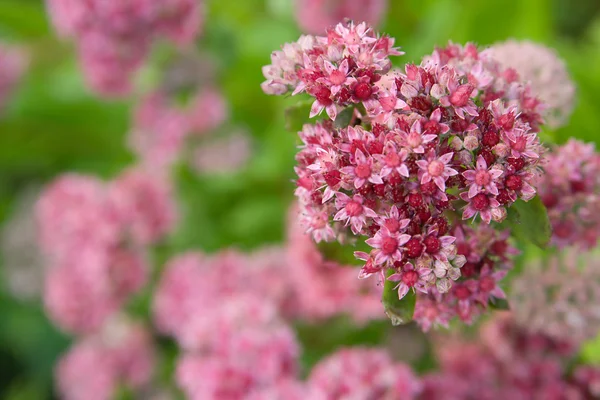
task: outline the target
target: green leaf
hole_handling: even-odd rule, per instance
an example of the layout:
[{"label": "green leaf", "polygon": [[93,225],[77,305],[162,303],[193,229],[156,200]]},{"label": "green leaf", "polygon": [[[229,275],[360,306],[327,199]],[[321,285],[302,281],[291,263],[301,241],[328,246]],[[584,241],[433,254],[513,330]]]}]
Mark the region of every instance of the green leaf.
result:
[{"label": "green leaf", "polygon": [[349,126],[354,114],[354,107],[348,107],[341,111],[337,116],[334,124],[336,128],[344,128]]},{"label": "green leaf", "polygon": [[[406,324],[412,321],[416,300],[416,296],[415,292],[411,290],[401,299],[398,298],[398,292],[395,288],[397,283],[386,279],[382,296],[382,301],[385,312],[390,319],[393,326]],[[390,270],[386,276],[387,278],[394,273],[394,270]]]},{"label": "green leaf", "polygon": [[362,251],[369,252],[371,248],[363,241],[359,240],[355,245],[347,244],[343,245],[338,242],[321,242],[317,244],[318,249],[325,260],[335,262],[340,264],[343,266],[361,266],[365,263],[357,259],[353,256],[355,251]]},{"label": "green leaf", "polygon": [[344,347],[357,346],[382,346],[389,334],[390,325],[387,321],[381,320],[373,321],[365,325],[358,324],[346,315],[340,315],[326,320],[317,322],[301,321],[296,321],[294,327],[302,348],[301,362],[304,376],[308,375],[315,364],[329,354],[333,353],[337,349]]},{"label": "green leaf", "polygon": [[538,196],[527,202],[518,199],[512,206],[508,208],[508,214],[507,221],[511,228],[511,234],[519,240],[529,241],[541,248],[546,247],[550,239],[552,232],[546,209]]},{"label": "green leaf", "polygon": [[303,101],[286,109],[285,112],[285,126],[286,130],[290,131],[295,133],[301,130],[304,124],[310,123],[318,120],[323,118],[324,113],[318,116],[311,120],[309,117],[312,104],[314,100],[310,99],[312,100]]},{"label": "green leaf", "polygon": [[509,302],[505,299],[497,298],[492,296],[489,301],[489,305],[492,309],[499,310],[510,310]]}]

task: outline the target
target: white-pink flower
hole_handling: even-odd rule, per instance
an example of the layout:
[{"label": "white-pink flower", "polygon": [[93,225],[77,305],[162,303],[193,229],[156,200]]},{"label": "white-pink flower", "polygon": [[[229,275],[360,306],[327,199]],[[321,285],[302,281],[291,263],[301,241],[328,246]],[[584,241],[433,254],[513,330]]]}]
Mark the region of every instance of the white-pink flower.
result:
[{"label": "white-pink flower", "polygon": [[494,195],[498,195],[497,179],[503,174],[502,170],[492,167],[488,169],[488,165],[483,157],[479,156],[476,163],[476,169],[463,172],[463,175],[470,184],[468,195],[471,198],[484,189],[489,193]]},{"label": "white-pink flower", "polygon": [[367,244],[376,250],[371,253],[374,257],[374,262],[377,264],[386,264],[390,265],[397,261],[401,261],[402,257],[401,246],[405,244],[410,239],[410,235],[391,232],[384,226],[371,238],[366,240]]},{"label": "white-pink flower", "polygon": [[387,278],[390,281],[398,283],[394,289],[398,291],[398,297],[401,299],[406,296],[410,289],[417,290],[424,293],[427,293],[427,289],[432,271],[428,268],[415,268],[412,263],[406,263],[401,269]]},{"label": "white-pink flower", "polygon": [[334,217],[334,221],[345,221],[345,225],[350,225],[354,234],[359,234],[366,223],[366,217],[373,218],[377,217],[377,215],[374,211],[363,204],[363,197],[359,195],[355,195],[351,198],[344,193],[338,192],[336,195],[335,205],[338,210]]},{"label": "white-pink flower", "polygon": [[346,167],[340,169],[340,171],[352,179],[355,188],[358,189],[362,187],[366,182],[370,182],[374,184],[381,184],[384,182],[378,172],[372,156],[367,156],[361,151],[357,149],[354,155],[354,165]]},{"label": "white-pink flower", "polygon": [[419,160],[415,162],[420,169],[419,173],[420,183],[423,184],[433,181],[439,189],[443,192],[445,191],[445,183],[447,178],[459,174],[456,170],[446,165],[452,160],[454,154],[453,152],[447,153],[437,158],[434,152],[429,152],[426,160]]}]

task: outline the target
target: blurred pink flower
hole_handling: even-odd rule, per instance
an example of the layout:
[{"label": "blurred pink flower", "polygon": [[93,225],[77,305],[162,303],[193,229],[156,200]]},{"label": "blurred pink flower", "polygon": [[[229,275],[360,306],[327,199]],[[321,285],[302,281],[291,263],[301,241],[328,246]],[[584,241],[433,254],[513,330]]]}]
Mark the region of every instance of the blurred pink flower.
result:
[{"label": "blurred pink flower", "polygon": [[380,290],[375,282],[364,280],[359,280],[357,270],[349,266],[345,266],[325,259],[300,222],[297,207],[292,207],[289,213],[288,220],[286,271],[290,279],[297,303],[296,316],[303,319],[312,320],[323,320],[339,314],[348,314],[357,322],[363,322],[368,320],[385,318],[380,302]]},{"label": "blurred pink flower", "polygon": [[[232,250],[224,250],[214,255],[209,256],[196,252],[186,253],[172,258],[166,266],[154,296],[153,312],[156,326],[162,332],[176,337],[184,348],[200,348],[205,346],[215,321],[225,317],[222,313],[229,308],[222,304],[231,296],[255,296],[257,292],[263,295],[268,306],[257,306],[251,309],[254,316],[265,315],[260,320],[269,320],[278,315],[289,317],[296,312],[296,294],[292,291],[284,251],[279,248],[265,248],[250,254],[245,254]],[[198,313],[198,304],[202,304],[207,310],[202,313]],[[240,305],[241,309],[250,311],[246,306]],[[248,307],[255,303],[250,301]]]},{"label": "blurred pink flower", "polygon": [[323,397],[319,397],[319,394],[307,387],[305,383],[295,379],[286,379],[284,380],[280,380],[263,388],[257,389],[250,392],[246,398],[246,400],[304,400],[308,399],[315,400],[327,400]]},{"label": "blurred pink flower", "polygon": [[509,298],[514,306],[515,323],[525,332],[540,333],[557,340],[567,340],[577,344],[596,337],[600,329],[600,274],[600,261],[596,252],[582,253],[574,248],[567,248],[556,254],[550,256],[543,261],[529,262],[518,276],[513,279]]},{"label": "blurred pink flower", "polygon": [[173,258],[167,264],[164,269],[160,280],[153,297],[153,318],[155,326],[161,333],[173,335],[188,321],[195,309],[196,304],[201,304],[195,300],[202,296],[203,283],[203,274],[200,268],[201,256],[197,253],[188,253]]},{"label": "blurred pink flower", "polygon": [[183,332],[183,345],[189,352],[180,360],[177,371],[177,382],[190,399],[238,399],[254,389],[258,389],[272,385],[280,380],[293,378],[297,371],[298,346],[293,331],[278,318],[276,310],[267,299],[253,295],[239,295],[231,294],[227,299],[223,298],[202,313],[196,313]]},{"label": "blurred pink flower", "polygon": [[510,316],[505,315],[487,322],[482,328],[477,337],[469,340],[449,339],[437,341],[437,355],[441,370],[425,375],[423,379],[425,388],[421,399],[426,400],[460,400],[468,398],[487,399],[582,399],[582,392],[573,387],[568,380],[568,370],[567,357],[574,355],[568,344],[554,341],[542,335],[530,335],[515,326]]},{"label": "blurred pink flower", "polygon": [[[184,157],[185,145],[190,144],[195,145],[201,151],[202,142],[196,145],[190,141],[199,136],[203,136],[223,123],[229,115],[224,98],[215,88],[209,88],[199,89],[185,105],[178,104],[173,97],[165,92],[157,91],[146,95],[139,103],[134,113],[134,125],[129,134],[129,144],[147,170],[160,171],[171,166],[177,160]],[[243,156],[244,147],[240,152]]]},{"label": "blurred pink flower", "polygon": [[240,132],[231,134],[225,137],[217,137],[213,139],[208,139],[200,144],[194,153],[194,166],[200,173],[209,174],[215,174],[233,172],[241,169],[248,161],[252,152],[252,145],[251,140],[248,134],[244,132]]},{"label": "blurred pink flower", "polygon": [[79,252],[82,247],[91,247],[100,248],[113,246],[118,243],[121,226],[120,221],[108,202],[104,183],[94,177],[72,174],[67,174],[58,178],[45,188],[36,206],[36,217],[39,229],[39,240],[43,251],[54,260],[61,261],[73,254]]},{"label": "blurred pink flower", "polygon": [[191,100],[186,112],[191,132],[197,134],[203,134],[219,127],[228,117],[229,111],[225,99],[220,91],[214,88],[208,87],[199,91]]},{"label": "blurred pink flower", "polygon": [[118,385],[118,379],[115,361],[111,354],[102,347],[91,341],[84,341],[74,345],[59,361],[56,369],[57,389],[64,400],[80,400],[84,399],[97,400],[110,400]]},{"label": "blurred pink flower", "polygon": [[139,168],[127,170],[111,182],[108,189],[109,200],[134,240],[138,243],[145,245],[156,242],[173,230],[177,219],[177,207],[173,200],[173,195],[168,181]]},{"label": "blurred pink flower", "polygon": [[146,0],[137,0],[133,2],[123,2],[119,0],[94,0],[83,2],[76,0],[47,0],[47,5],[55,27],[61,36],[72,39],[76,42],[79,52],[79,56],[88,82],[93,90],[104,96],[122,96],[131,93],[134,74],[140,69],[148,55],[154,42],[163,37],[168,38],[179,45],[185,45],[191,43],[199,33],[202,23],[201,3],[195,0],[164,0],[159,2]]},{"label": "blurred pink flower", "polygon": [[485,52],[501,64],[507,70],[503,73],[508,77],[513,76],[530,84],[532,93],[544,103],[544,109],[542,113],[547,124],[551,128],[556,129],[566,124],[575,105],[576,88],[569,74],[565,64],[556,51],[539,43],[528,41],[507,40],[493,45]]},{"label": "blurred pink flower", "polygon": [[44,296],[45,307],[49,317],[63,330],[75,333],[89,333],[98,330],[110,315],[117,311],[119,307],[119,301],[112,293],[108,279],[105,272],[105,260],[99,260],[91,253],[88,257],[80,258],[72,263],[53,267],[47,271]]},{"label": "blurred pink flower", "polygon": [[545,174],[537,177],[541,199],[546,206],[553,229],[551,243],[559,247],[565,247],[571,245],[586,249],[595,247],[600,236],[600,155],[596,152],[593,144],[588,144],[571,138],[566,144],[554,148],[546,155],[544,166]]},{"label": "blurred pink flower", "polygon": [[27,67],[27,57],[24,51],[19,48],[0,43],[0,114],[14,91],[22,77]]},{"label": "blurred pink flower", "polygon": [[308,379],[309,386],[317,393],[321,393],[324,398],[332,400],[390,399],[417,399],[421,389],[421,383],[409,366],[393,361],[386,352],[380,349],[358,348],[344,348],[321,360],[313,369]]},{"label": "blurred pink flower", "polygon": [[370,24],[375,26],[379,24],[384,16],[388,6],[388,0],[295,0],[296,6],[296,19],[300,27],[305,33],[318,34],[322,32],[347,18],[360,22],[365,21]]},{"label": "blurred pink flower", "polygon": [[148,269],[144,245],[157,240],[173,229],[175,206],[162,182],[137,170],[130,170],[116,180],[106,184],[94,178],[84,176],[68,175],[59,178],[48,186],[41,196],[36,207],[40,243],[48,264],[44,300],[50,317],[64,330],[75,333],[88,333],[98,329],[108,317],[127,301],[132,294],[140,290],[147,281]]},{"label": "blurred pink flower", "polygon": [[56,369],[56,375],[58,391],[62,398],[66,400],[78,400],[87,399],[107,400],[112,399],[120,383],[134,390],[139,389],[150,382],[154,368],[154,352],[150,334],[141,326],[122,319],[116,318],[108,323],[101,333],[78,340],[58,362]]}]

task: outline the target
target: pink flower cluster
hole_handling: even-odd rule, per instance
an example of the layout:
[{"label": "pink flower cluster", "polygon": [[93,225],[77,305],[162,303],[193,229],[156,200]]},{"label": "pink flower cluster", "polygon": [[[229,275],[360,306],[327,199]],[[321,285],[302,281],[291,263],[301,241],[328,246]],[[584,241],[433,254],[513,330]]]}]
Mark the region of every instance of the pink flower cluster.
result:
[{"label": "pink flower cluster", "polygon": [[37,203],[36,216],[38,223],[40,245],[47,259],[48,268],[46,277],[44,300],[49,315],[63,330],[74,333],[90,333],[100,328],[109,316],[119,309],[130,296],[145,284],[147,277],[147,261],[146,246],[159,240],[173,228],[176,218],[175,207],[167,183],[140,170],[133,169],[127,171],[109,183],[105,183],[92,177],[74,174],[62,176],[48,186]]},{"label": "pink flower cluster", "polygon": [[4,107],[13,91],[20,80],[26,68],[27,58],[22,50],[15,47],[9,46],[3,43],[0,43],[0,112]]},{"label": "pink flower cluster", "polygon": [[551,243],[559,247],[573,245],[586,249],[595,247],[600,236],[600,156],[595,150],[593,144],[587,144],[571,138],[566,144],[554,148],[545,158],[544,168],[546,173],[541,177],[538,184],[540,196],[548,211],[548,215],[552,224],[553,232]]},{"label": "pink flower cluster", "polygon": [[398,362],[394,362],[384,350],[375,348],[358,348],[342,349],[320,361],[313,369],[308,379],[309,385],[315,394],[314,399],[341,400],[378,399],[417,399],[422,387],[420,381],[414,374],[410,367]]},{"label": "pink flower cluster", "polygon": [[[273,64],[263,67],[263,74],[267,80],[261,85],[265,93],[280,95],[290,92],[294,95],[304,92],[315,98],[310,115],[314,116],[325,110],[331,119],[335,119],[339,110],[353,104],[362,104],[366,107],[375,104],[378,98],[378,88],[375,83],[391,68],[390,55],[399,55],[403,54],[394,47],[394,40],[387,36],[378,37],[365,23],[356,25],[351,22],[339,25],[327,31],[327,36],[302,36],[298,42],[284,45],[282,51],[273,52],[271,58]],[[390,107],[395,108],[397,102],[392,101]]]},{"label": "pink flower cluster", "polygon": [[497,400],[504,399],[555,399],[582,400],[594,397],[586,397],[586,392],[594,378],[580,368],[580,385],[574,385],[569,374],[569,358],[575,355],[574,349],[569,343],[556,341],[542,335],[534,335],[521,331],[510,318],[499,318],[488,323],[480,333],[481,340],[465,342],[458,341],[442,344],[438,350],[441,370],[427,375],[423,378],[425,387],[422,400],[435,400],[439,399],[460,400],[469,398]]},{"label": "pink flower cluster", "polygon": [[294,379],[297,369],[298,347],[293,331],[279,319],[273,307],[255,294],[251,296],[234,295],[229,298],[221,298],[218,305],[208,304],[207,315],[197,317],[197,336],[203,339],[194,350],[189,350],[179,359],[176,375],[177,382],[189,399],[207,400],[214,399],[241,399],[253,391],[258,391]]},{"label": "pink flower cluster", "polygon": [[545,335],[560,340],[567,340],[579,344],[596,337],[600,329],[600,263],[597,252],[580,254],[576,248],[570,248],[542,260],[528,263],[526,267],[511,283],[510,300],[517,306],[514,310],[515,321],[522,330]]},{"label": "pink flower cluster", "polygon": [[297,369],[298,346],[293,332],[281,318],[279,312],[284,310],[286,292],[280,292],[281,286],[273,275],[274,264],[270,261],[276,256],[281,260],[281,252],[273,255],[270,251],[253,254],[253,261],[236,252],[228,251],[210,257],[197,253],[186,253],[169,261],[154,297],[154,317],[157,328],[163,333],[174,336],[184,351],[178,363],[176,377],[179,385],[190,399],[239,399],[252,392],[266,390],[290,380],[295,380]]},{"label": "pink flower cluster", "polygon": [[[285,321],[300,318],[312,320],[328,318],[340,313],[349,312],[357,320],[361,321],[380,316],[379,294],[356,280],[353,269],[331,268],[323,261],[313,242],[295,226],[291,227],[289,248],[266,248],[250,254],[244,254],[231,250],[223,251],[211,256],[193,252],[180,255],[168,262],[155,293],[153,305],[155,325],[159,331],[176,339],[183,352],[177,366],[177,382],[190,399],[247,399],[261,400],[306,398],[323,399],[338,398],[309,381],[305,383],[299,380],[297,366],[299,351],[295,336]],[[412,378],[406,369],[398,367],[396,375],[382,371],[392,362],[388,360],[380,366],[385,384],[392,385],[394,377]],[[413,390],[398,383],[397,390]],[[367,383],[367,370],[363,371],[363,380]],[[353,362],[361,365],[358,354]],[[336,277],[344,277],[339,283]]]},{"label": "pink flower cluster", "polygon": [[[456,237],[449,233],[449,222],[445,214],[461,206],[463,220],[479,217],[483,223],[502,222],[507,214],[506,208],[518,199],[528,201],[537,194],[532,184],[536,175],[542,149],[536,133],[540,122],[539,101],[530,95],[528,87],[515,80],[506,80],[498,64],[471,44],[464,47],[451,44],[446,48],[437,50],[419,66],[407,65],[403,74],[392,70],[391,77],[380,77],[390,70],[389,56],[400,54],[393,47],[393,39],[376,35],[364,24],[355,25],[349,21],[329,30],[327,37],[302,37],[297,43],[284,45],[283,51],[272,54],[273,65],[263,68],[267,80],[262,86],[266,93],[275,94],[306,92],[314,97],[311,117],[324,109],[332,120],[305,126],[299,134],[303,144],[297,156],[297,196],[300,201],[303,223],[316,241],[353,242],[354,237],[364,237],[371,251],[354,253],[365,262],[360,275],[366,277],[389,269],[394,272],[388,279],[396,281],[400,299],[411,289],[427,293],[447,293],[461,275],[460,269],[467,260],[456,252]],[[349,126],[340,126],[336,116],[347,106],[353,111]]]},{"label": "pink flower cluster", "polygon": [[432,326],[441,326],[448,327],[448,322],[455,317],[468,324],[472,323],[476,317],[499,301],[506,300],[506,295],[499,284],[513,266],[511,258],[519,252],[508,244],[509,231],[500,232],[487,225],[479,225],[469,226],[462,224],[453,228],[450,233],[455,239],[456,252],[466,260],[460,271],[461,277],[452,287],[449,291],[442,293],[435,287],[426,294],[418,293],[414,314],[414,319],[424,331],[428,331]]},{"label": "pink flower cluster", "polygon": [[516,73],[524,80],[530,83],[532,92],[541,99],[544,104],[543,115],[547,125],[551,128],[558,128],[566,124],[574,108],[576,89],[574,84],[563,61],[554,49],[529,41],[508,40],[494,45],[486,51],[506,69],[505,75],[510,75]]},{"label": "pink flower cluster", "polygon": [[131,147],[146,168],[160,170],[169,166],[181,156],[186,143],[216,128],[226,120],[228,111],[226,103],[220,92],[212,88],[198,90],[185,106],[178,105],[175,100],[166,93],[157,91],[146,96],[137,106],[134,116],[134,126],[130,132],[129,143]]},{"label": "pink flower cluster", "polygon": [[328,28],[346,19],[365,21],[369,24],[375,26],[381,21],[388,7],[388,0],[295,0],[295,16],[299,26],[304,32],[312,34],[318,34],[324,31]]},{"label": "pink flower cluster", "polygon": [[200,31],[202,20],[201,5],[199,0],[137,0],[133,1],[111,0],[47,0],[49,11],[57,31],[63,36],[75,40],[87,81],[96,92],[109,96],[127,95],[131,90],[133,74],[142,66],[156,40],[166,38],[180,45],[191,44]]},{"label": "pink flower cluster", "polygon": [[78,340],[58,362],[56,369],[57,389],[61,397],[66,400],[107,400],[113,398],[119,386],[123,385],[134,390],[139,390],[150,382],[154,368],[154,350],[151,336],[144,327],[121,318],[117,318],[107,323],[102,332]]},{"label": "pink flower cluster", "polygon": [[281,269],[290,279],[290,290],[295,294],[294,307],[294,315],[304,320],[313,321],[323,320],[339,314],[345,314],[350,316],[359,323],[371,320],[384,318],[380,303],[381,291],[373,282],[356,279],[356,270],[351,266],[343,266],[333,261],[325,259],[314,242],[299,223],[297,207],[292,207],[288,221],[288,233],[286,251],[286,267]]}]

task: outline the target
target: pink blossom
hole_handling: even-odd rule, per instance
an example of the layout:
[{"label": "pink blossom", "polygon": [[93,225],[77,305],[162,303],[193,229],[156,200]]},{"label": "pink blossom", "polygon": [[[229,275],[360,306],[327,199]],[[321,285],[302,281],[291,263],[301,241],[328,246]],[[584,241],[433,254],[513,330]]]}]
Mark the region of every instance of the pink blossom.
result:
[{"label": "pink blossom", "polygon": [[365,21],[372,25],[377,25],[380,21],[387,7],[387,0],[367,0],[351,1],[345,0],[341,1],[321,0],[295,0],[296,6],[296,12],[295,16],[300,27],[303,31],[314,34],[322,33],[328,28],[332,26],[346,18]]},{"label": "pink blossom", "polygon": [[565,249],[543,261],[528,262],[522,273],[512,281],[509,296],[510,301],[519,306],[514,309],[515,324],[527,332],[543,334],[556,340],[565,340],[578,345],[596,336],[600,325],[597,303],[597,299],[600,294],[596,287],[598,280],[597,258],[595,252],[580,252],[575,246]]},{"label": "pink blossom", "polygon": [[537,43],[526,41],[508,40],[504,42],[497,43],[485,51],[506,69],[504,75],[508,78],[514,72],[515,78],[530,83],[532,91],[544,104],[543,114],[548,126],[554,129],[558,128],[566,123],[574,107],[576,90],[564,62],[554,50]]},{"label": "pink blossom", "polygon": [[103,400],[110,399],[117,388],[119,378],[115,366],[115,359],[101,347],[92,342],[83,342],[76,345],[65,355],[60,360],[57,367],[57,381],[58,390],[63,398],[67,400],[76,400],[86,398],[93,400]]},{"label": "pink blossom", "polygon": [[475,88],[472,84],[458,84],[457,80],[450,78],[447,83],[447,87],[449,94],[440,98],[440,103],[446,107],[452,107],[457,116],[464,119],[466,113],[471,116],[478,116],[477,107],[471,99],[472,94]]},{"label": "pink blossom", "polygon": [[207,87],[199,90],[191,100],[186,111],[190,131],[196,134],[205,134],[217,128],[227,120],[229,111],[226,101],[222,93],[214,87]]},{"label": "pink blossom", "polygon": [[305,92],[315,98],[310,113],[311,118],[325,110],[331,120],[335,120],[340,108],[351,103],[363,103],[366,108],[372,108],[377,102],[377,94],[379,90],[375,83],[381,75],[387,73],[391,68],[389,56],[403,54],[393,47],[394,40],[386,36],[380,37],[364,23],[356,24],[350,21],[341,23],[327,31],[327,36],[301,36],[296,43],[286,44],[281,51],[272,53],[271,65],[263,67],[263,74],[267,80],[261,85],[265,93],[279,95],[290,92],[294,95]]},{"label": "pink blossom", "polygon": [[104,184],[96,178],[80,175],[69,174],[60,177],[46,187],[36,205],[36,217],[38,225],[40,245],[45,253],[53,259],[62,260],[74,253],[79,253],[82,246],[97,248],[103,248],[114,245],[118,242],[121,225],[118,217],[108,203]]},{"label": "pink blossom", "polygon": [[401,261],[402,257],[401,246],[405,244],[410,239],[410,235],[390,232],[386,227],[382,227],[374,236],[365,242],[376,250],[372,254],[374,257],[375,264],[381,264],[385,263],[390,265],[397,261]]},{"label": "pink blossom", "polygon": [[62,397],[75,400],[83,398],[104,399],[112,398],[116,391],[119,384],[123,384],[136,391],[149,383],[154,369],[154,351],[149,332],[142,326],[123,319],[114,319],[101,332],[79,340],[58,362],[56,376],[59,391]]},{"label": "pink blossom", "polygon": [[[438,344],[436,353],[440,364],[440,370],[426,375],[424,381],[423,398],[432,400],[443,399],[484,398],[490,399],[511,398],[519,399],[548,398],[558,399],[575,398],[585,398],[585,389],[572,386],[567,378],[568,364],[565,357],[564,344],[539,335],[531,335],[515,326],[509,315],[487,322],[473,340],[446,339]],[[572,351],[568,351],[567,357],[571,355]]]},{"label": "pink blossom", "polygon": [[353,232],[357,235],[366,223],[366,217],[374,218],[378,215],[373,210],[363,205],[363,199],[360,195],[356,195],[352,198],[340,192],[336,193],[336,199],[335,203],[336,207],[339,211],[334,215],[334,221],[345,221],[346,225],[350,224]]},{"label": "pink blossom", "polygon": [[[507,246],[496,254],[480,254],[469,245],[467,252],[460,248],[452,232],[470,228],[465,224],[451,225],[447,216],[461,207],[464,220],[481,216],[482,224],[502,223],[513,203],[519,199],[529,201],[536,195],[535,180],[539,173],[544,151],[537,134],[543,121],[540,116],[542,105],[525,83],[507,79],[499,64],[472,44],[461,46],[452,44],[436,50],[418,65],[409,64],[402,70],[391,72],[390,57],[399,53],[390,37],[379,35],[364,23],[344,22],[327,31],[327,36],[309,37],[284,47],[284,52],[268,70],[266,86],[277,85],[278,94],[308,92],[319,108],[330,107],[351,117],[349,121],[329,120],[305,125],[299,135],[303,143],[296,157],[296,191],[303,223],[316,241],[335,241],[344,246],[365,242],[373,247],[367,252],[358,250],[353,253],[362,263],[359,278],[388,276],[408,261],[417,270],[424,269],[423,292],[418,296],[440,306],[447,302],[449,313],[468,322],[488,308],[475,298],[482,293],[469,288],[487,279],[485,264],[501,265],[503,271],[510,268]],[[492,245],[485,241],[494,235],[478,227],[487,237],[481,238],[482,250]],[[458,280],[460,290],[451,290]],[[400,285],[400,296],[407,288]],[[570,221],[563,231],[570,231]],[[474,282],[463,285],[463,279]]]},{"label": "pink blossom", "polygon": [[128,225],[132,236],[136,241],[142,244],[149,244],[157,241],[174,229],[177,216],[177,209],[168,182],[140,169],[131,169],[123,173],[112,182],[109,189],[109,195],[111,203],[124,224]]},{"label": "pink blossom", "polygon": [[161,173],[178,159],[182,158],[184,146],[191,143],[195,136],[203,136],[223,123],[227,115],[227,109],[224,99],[216,89],[210,87],[199,89],[185,105],[177,105],[171,94],[164,90],[159,90],[145,96],[140,102],[134,112],[134,125],[129,135],[129,144],[140,160],[145,169]]},{"label": "pink blossom", "polygon": [[506,216],[501,213],[500,203],[494,198],[489,195],[482,193],[477,194],[471,198],[468,197],[468,193],[462,193],[460,197],[468,203],[463,212],[462,219],[467,219],[475,217],[479,214],[483,222],[489,224],[493,218],[495,221],[500,221]]},{"label": "pink blossom", "polygon": [[170,0],[159,3],[143,1],[125,3],[114,0],[106,1],[94,0],[84,3],[71,0],[48,0],[48,6],[52,21],[60,34],[75,41],[79,52],[79,57],[90,86],[100,94],[108,96],[121,96],[131,93],[133,76],[143,65],[154,42],[161,38],[166,37],[180,45],[191,43],[197,35],[201,27],[202,18],[199,4],[192,0]]},{"label": "pink blossom", "polygon": [[[600,207],[600,182],[598,178],[600,169],[600,157],[592,145],[572,139],[565,144],[554,148],[551,153],[547,154],[544,166],[545,174],[535,177],[534,185],[539,185],[541,199],[547,208],[549,218],[553,228],[552,244],[562,247],[573,245],[586,249],[594,247],[598,241],[600,222],[598,211]],[[520,178],[524,182],[531,182],[533,177]]]},{"label": "pink blossom", "polygon": [[153,304],[153,311],[155,324],[160,332],[168,334],[175,334],[191,317],[194,311],[194,306],[201,297],[209,294],[202,293],[198,288],[203,288],[203,276],[201,267],[202,257],[199,253],[188,253],[173,258],[166,266],[154,295]]},{"label": "pink blossom", "polygon": [[376,184],[382,184],[383,182],[380,176],[375,169],[373,157],[366,156],[359,150],[357,149],[354,155],[354,160],[355,166],[344,167],[340,171],[353,179],[353,183],[356,189],[358,189],[364,185],[367,181]]},{"label": "pink blossom", "polygon": [[3,110],[7,102],[17,86],[25,71],[27,64],[27,57],[23,50],[0,43],[0,111]]},{"label": "pink blossom", "polygon": [[44,304],[49,317],[63,330],[76,333],[85,332],[92,332],[98,329],[110,315],[117,311],[119,304],[118,299],[113,296],[108,279],[104,272],[105,265],[103,260],[99,260],[93,253],[81,258],[78,262],[71,265],[67,264],[52,268],[47,273],[44,294]]},{"label": "pink blossom", "polygon": [[427,295],[420,294],[417,299],[414,317],[416,321],[425,331],[434,326],[447,326],[448,321],[456,317],[469,324],[473,322],[477,316],[487,309],[492,296],[500,299],[504,299],[504,294],[498,285],[512,267],[512,257],[519,252],[507,243],[509,231],[500,232],[489,226],[480,224],[474,226],[458,225],[449,232],[456,239],[454,243],[456,255],[451,253],[448,258],[448,264],[438,261],[434,263],[433,271],[439,282],[446,283],[457,280],[451,287],[437,285],[429,291]]},{"label": "pink blossom", "polygon": [[401,145],[408,149],[412,152],[421,154],[425,152],[424,145],[431,142],[437,138],[437,136],[433,134],[423,134],[422,129],[422,125],[420,121],[415,121],[410,128],[410,132],[402,132],[400,137],[401,141]]},{"label": "pink blossom", "polygon": [[410,289],[414,290],[418,290],[422,292],[427,293],[426,287],[428,286],[430,279],[431,269],[427,268],[423,268],[415,269],[411,263],[406,263],[399,271],[389,276],[387,279],[394,282],[398,282],[398,285],[394,289],[398,291],[398,296],[400,300],[407,294]]},{"label": "pink blossom", "polygon": [[481,155],[477,159],[476,169],[466,171],[462,174],[470,183],[468,194],[469,198],[472,198],[484,189],[489,193],[493,195],[498,195],[498,188],[496,184],[497,179],[503,174],[503,171],[492,167],[488,169],[487,163]]},{"label": "pink blossom", "polygon": [[141,160],[143,164],[156,168],[170,165],[178,156],[188,131],[188,121],[184,113],[180,110],[169,106],[167,97],[160,93],[152,93],[141,100],[134,112],[134,123],[129,135],[129,144],[132,149]]},{"label": "pink blossom", "polygon": [[405,177],[409,177],[409,171],[404,161],[408,158],[408,153],[403,149],[397,150],[394,145],[387,145],[384,151],[384,155],[380,155],[374,156],[384,165],[382,168],[380,173],[380,177],[384,178],[394,172],[398,173],[400,175]]},{"label": "pink blossom", "polygon": [[[225,309],[224,319],[213,321],[216,331],[211,333],[213,344],[205,352],[191,353],[183,356],[178,363],[176,375],[177,383],[190,399],[236,399],[252,391],[267,387],[280,380],[292,378],[296,371],[297,345],[292,331],[284,325],[262,324],[260,320],[253,320],[253,314],[243,314],[235,310],[241,305],[247,304],[246,299],[239,299],[233,308]],[[235,327],[222,324],[230,317],[235,315],[243,320],[238,320]],[[264,304],[263,300],[255,304]]]},{"label": "pink blossom", "polygon": [[246,398],[249,400],[304,400],[308,398],[319,400],[326,400],[319,397],[319,393],[315,393],[315,391],[308,387],[304,382],[293,379],[286,379],[274,383],[263,388],[252,391]]},{"label": "pink blossom", "polygon": [[421,383],[408,366],[392,361],[386,352],[378,349],[358,348],[346,348],[340,350],[319,362],[312,370],[308,380],[309,385],[329,399],[347,399],[390,398],[416,399],[421,390]]},{"label": "pink blossom", "polygon": [[438,327],[442,326],[447,328],[450,321],[455,315],[450,305],[448,304],[438,302],[433,299],[425,297],[420,297],[416,303],[413,318],[419,325],[423,331],[427,332],[433,327]]},{"label": "pink blossom", "polygon": [[449,177],[459,174],[456,170],[447,166],[447,165],[451,160],[454,153],[450,152],[436,158],[433,153],[429,153],[426,160],[418,160],[416,163],[421,170],[419,174],[421,184],[427,183],[432,180],[441,191],[445,191],[445,182]]},{"label": "pink blossom", "polygon": [[359,323],[384,317],[380,302],[380,290],[375,282],[368,280],[359,280],[355,269],[325,259],[309,235],[305,234],[296,217],[296,211],[292,207],[288,221],[288,236],[286,242],[286,253],[284,273],[291,279],[291,288],[295,294],[296,302],[295,311],[298,317],[312,321],[325,319],[340,314],[346,314]]}]

